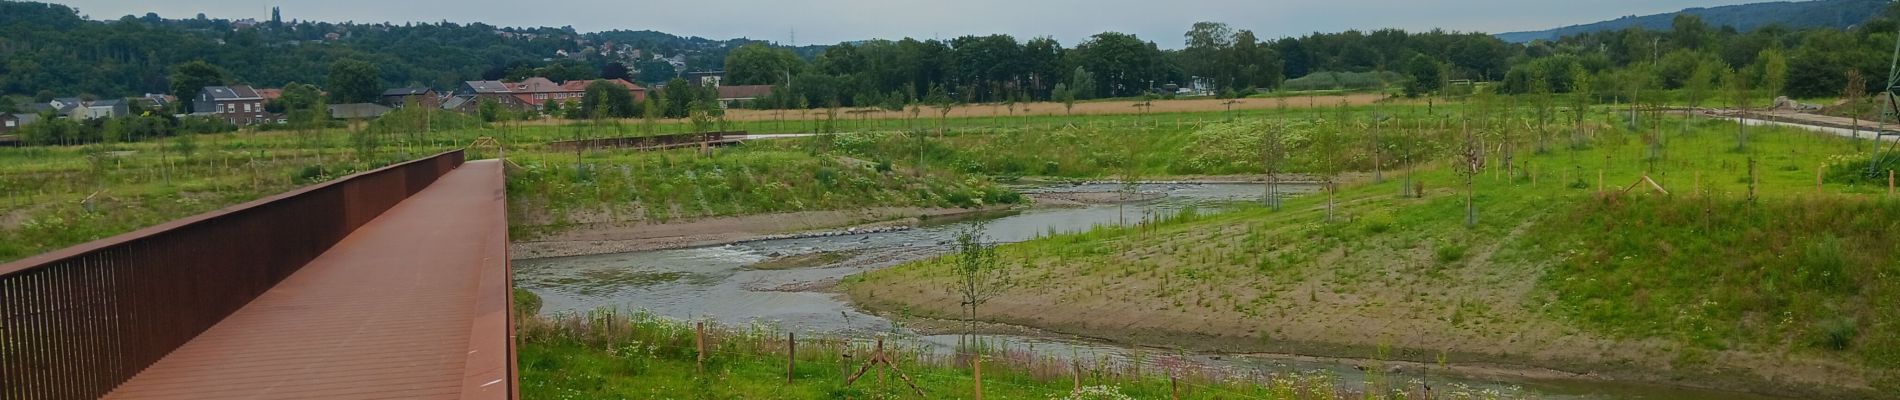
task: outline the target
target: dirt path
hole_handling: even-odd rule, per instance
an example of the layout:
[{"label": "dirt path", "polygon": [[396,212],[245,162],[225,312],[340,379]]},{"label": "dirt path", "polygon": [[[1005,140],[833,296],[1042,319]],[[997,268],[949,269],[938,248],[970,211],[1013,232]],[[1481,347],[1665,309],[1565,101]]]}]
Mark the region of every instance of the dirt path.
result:
[{"label": "dirt path", "polygon": [[[1704,110],[1697,113],[1712,118],[1735,118],[1739,116],[1745,118],[1818,128],[1809,130],[1824,132],[1844,137],[1872,138],[1880,127],[1879,121],[1857,120],[1849,118],[1815,114],[1785,110],[1751,111],[1739,112],[1732,110]],[[1887,141],[1900,141],[1900,136],[1888,136],[1881,139]],[[1889,130],[1900,127],[1889,127]]]}]

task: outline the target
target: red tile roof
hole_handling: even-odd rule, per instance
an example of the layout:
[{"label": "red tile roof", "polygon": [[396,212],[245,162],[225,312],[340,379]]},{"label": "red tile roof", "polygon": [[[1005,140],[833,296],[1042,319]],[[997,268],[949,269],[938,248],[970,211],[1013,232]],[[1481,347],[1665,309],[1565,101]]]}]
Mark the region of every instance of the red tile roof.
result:
[{"label": "red tile roof", "polygon": [[[586,87],[592,84],[593,80],[571,80],[562,85],[563,89],[570,91],[585,91]],[[613,79],[608,81],[625,87],[631,91],[642,91],[646,90],[645,88],[622,79]]]}]

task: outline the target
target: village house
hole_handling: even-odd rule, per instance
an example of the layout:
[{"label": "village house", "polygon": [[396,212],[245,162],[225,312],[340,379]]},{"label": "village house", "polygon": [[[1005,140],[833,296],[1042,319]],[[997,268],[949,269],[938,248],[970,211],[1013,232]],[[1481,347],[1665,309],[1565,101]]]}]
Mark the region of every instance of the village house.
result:
[{"label": "village house", "polygon": [[[584,97],[586,89],[593,81],[589,80],[574,80],[559,85],[544,77],[531,77],[518,82],[486,81],[467,81],[456,94],[442,104],[442,108],[460,111],[475,111],[482,99],[492,99],[505,106],[519,110],[526,109],[545,109],[549,103],[577,103]],[[632,93],[635,101],[645,101],[648,89],[621,79],[607,80],[626,88]]]},{"label": "village house", "polygon": [[505,108],[516,110],[527,110],[535,107],[521,100],[515,93],[508,84],[498,81],[466,81],[456,92],[441,105],[443,109],[461,112],[475,112],[483,101],[493,101]]},{"label": "village house", "polygon": [[339,104],[326,106],[330,117],[334,119],[354,120],[371,119],[379,117],[393,110],[392,108],[384,105],[373,103],[353,103],[349,104]]},{"label": "village house", "polygon": [[720,86],[716,88],[719,104],[724,108],[735,108],[742,107],[749,102],[769,95],[774,87],[770,85],[740,85],[738,86]]},{"label": "village house", "polygon": [[251,86],[239,85],[237,86],[213,86],[203,88],[193,101],[193,114],[221,118],[232,124],[241,125],[249,125],[268,121],[264,107],[264,99]]},{"label": "village house", "polygon": [[687,72],[683,74],[685,80],[690,83],[700,86],[719,86],[723,83],[724,71],[703,71],[701,72]]},{"label": "village house", "polygon": [[21,122],[20,114],[4,113],[0,113],[0,134],[10,133],[23,127],[25,124]]},{"label": "village house", "polygon": [[[573,80],[564,83],[563,86],[564,91],[574,94],[570,97],[577,102],[584,95],[587,87],[595,81],[588,80]],[[626,88],[631,92],[635,102],[644,102],[647,96],[647,89],[638,85],[622,79],[613,79],[606,81]]]},{"label": "village house", "polygon": [[130,114],[129,103],[122,99],[107,99],[85,102],[79,107],[75,108],[68,116],[77,119],[96,119],[122,117]]},{"label": "village house", "polygon": [[425,87],[417,88],[402,88],[386,90],[381,96],[379,103],[389,107],[400,108],[410,104],[418,104],[425,107],[439,107],[441,102],[433,89]]}]

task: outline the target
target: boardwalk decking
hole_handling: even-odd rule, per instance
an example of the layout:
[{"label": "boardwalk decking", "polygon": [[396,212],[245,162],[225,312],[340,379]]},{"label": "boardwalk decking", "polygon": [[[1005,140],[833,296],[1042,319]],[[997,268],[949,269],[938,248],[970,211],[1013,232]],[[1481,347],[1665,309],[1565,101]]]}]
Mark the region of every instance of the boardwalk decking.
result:
[{"label": "boardwalk decking", "polygon": [[509,349],[507,246],[502,167],[498,161],[470,161],[348,235],[345,239],[259,297],[105,396],[109,399],[255,399],[509,398],[513,389]]}]

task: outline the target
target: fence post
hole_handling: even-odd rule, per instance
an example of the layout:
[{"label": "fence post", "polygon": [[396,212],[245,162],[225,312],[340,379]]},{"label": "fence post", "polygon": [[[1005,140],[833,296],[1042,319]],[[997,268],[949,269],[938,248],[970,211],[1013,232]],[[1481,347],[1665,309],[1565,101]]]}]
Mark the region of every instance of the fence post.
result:
[{"label": "fence post", "polygon": [[704,369],[703,366],[705,358],[706,348],[704,332],[704,321],[695,323],[695,344],[697,351],[696,367],[697,371],[703,373]]},{"label": "fence post", "polygon": [[981,355],[978,354],[972,357],[973,369],[974,395],[974,400],[982,400],[981,369]]},{"label": "fence post", "polygon": [[796,345],[795,332],[788,332],[787,347],[788,351],[786,383],[789,384],[793,381],[795,366]]},{"label": "fence post", "polygon": [[1825,164],[1817,166],[1816,175],[1816,190],[1818,194],[1822,192],[1823,179],[1824,175]]},{"label": "fence post", "polygon": [[1072,375],[1073,379],[1073,388],[1072,395],[1079,395],[1081,390],[1081,381],[1080,379],[1081,369],[1079,361],[1072,361],[1073,373]]},{"label": "fence post", "polygon": [[1895,192],[1895,174],[1894,170],[1889,170],[1889,190],[1888,194],[1892,196]]}]

